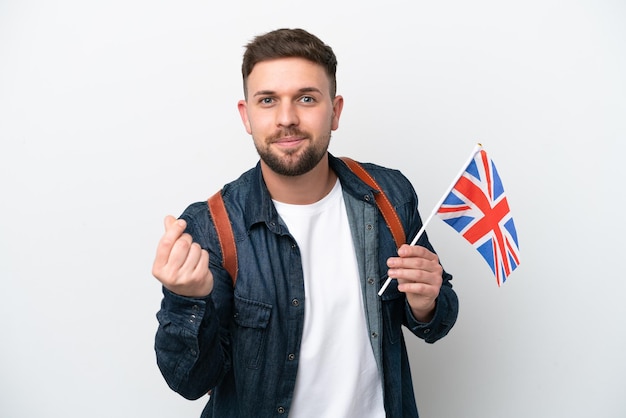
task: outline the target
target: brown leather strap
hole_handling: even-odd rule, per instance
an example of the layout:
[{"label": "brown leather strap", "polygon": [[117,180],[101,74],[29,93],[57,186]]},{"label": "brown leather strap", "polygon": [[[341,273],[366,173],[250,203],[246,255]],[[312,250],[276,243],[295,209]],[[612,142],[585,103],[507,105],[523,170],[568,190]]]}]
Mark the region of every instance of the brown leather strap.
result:
[{"label": "brown leather strap", "polygon": [[363,181],[378,192],[374,194],[377,205],[385,221],[390,229],[397,247],[398,249],[402,244],[406,243],[406,237],[404,229],[398,216],[393,206],[382,189],[371,175],[357,162],[347,157],[340,157],[354,173]]},{"label": "brown leather strap", "polygon": [[208,199],[208,205],[217,233],[223,260],[223,266],[230,275],[234,286],[237,278],[238,268],[237,251],[231,224],[222,198],[221,189]]}]

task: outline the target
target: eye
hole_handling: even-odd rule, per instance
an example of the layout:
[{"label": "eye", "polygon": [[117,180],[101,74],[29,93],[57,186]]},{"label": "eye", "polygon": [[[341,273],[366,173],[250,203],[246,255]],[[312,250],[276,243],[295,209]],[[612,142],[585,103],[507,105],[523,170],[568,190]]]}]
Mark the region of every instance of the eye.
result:
[{"label": "eye", "polygon": [[259,100],[260,105],[261,104],[264,105],[268,105],[273,103],[274,101],[275,100],[271,97],[264,97]]},{"label": "eye", "polygon": [[315,101],[314,97],[310,96],[302,96],[300,99],[301,102],[306,103],[314,103]]}]

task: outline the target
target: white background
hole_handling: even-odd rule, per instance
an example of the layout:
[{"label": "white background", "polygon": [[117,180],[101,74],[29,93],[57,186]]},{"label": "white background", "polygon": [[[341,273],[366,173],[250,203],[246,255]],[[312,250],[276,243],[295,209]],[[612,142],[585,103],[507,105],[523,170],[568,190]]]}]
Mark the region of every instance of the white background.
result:
[{"label": "white background", "polygon": [[149,272],[165,214],[177,215],[191,202],[203,199],[256,163],[257,157],[237,114],[236,103],[242,96],[240,67],[243,45],[256,35],[280,27],[304,27],[332,45],[339,59],[338,84],[346,103],[339,131],[335,131],[330,152],[401,169],[418,189],[423,217],[428,214],[479,140],[499,167],[520,237],[522,264],[500,288],[477,252],[441,220],[433,219],[428,232],[447,270],[451,271],[460,300],[460,319],[450,335],[432,346],[410,337],[409,346],[418,403],[422,417],[626,417],[626,340],[625,321],[623,144],[626,133],[626,5],[622,0],[555,1],[313,1],[158,1],[0,0],[0,416],[9,418],[198,417],[206,399],[191,403],[169,390],[156,368],[153,343],[161,287]]}]

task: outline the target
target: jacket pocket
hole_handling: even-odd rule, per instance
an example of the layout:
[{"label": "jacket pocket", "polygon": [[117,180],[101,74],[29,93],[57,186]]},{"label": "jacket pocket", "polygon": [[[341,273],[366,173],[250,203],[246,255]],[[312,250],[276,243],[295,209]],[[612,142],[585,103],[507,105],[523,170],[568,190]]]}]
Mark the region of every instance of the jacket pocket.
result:
[{"label": "jacket pocket", "polygon": [[234,300],[234,320],[235,328],[233,338],[234,357],[248,368],[257,369],[265,351],[267,328],[271,315],[272,305],[261,302],[245,299],[235,295]]}]

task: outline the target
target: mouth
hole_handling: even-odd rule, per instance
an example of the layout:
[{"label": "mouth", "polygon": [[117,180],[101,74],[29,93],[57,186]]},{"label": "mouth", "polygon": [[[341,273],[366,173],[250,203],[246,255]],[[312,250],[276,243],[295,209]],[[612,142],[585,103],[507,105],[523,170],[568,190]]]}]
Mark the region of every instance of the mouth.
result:
[{"label": "mouth", "polygon": [[296,147],[300,145],[309,138],[307,135],[301,132],[295,132],[283,132],[275,137],[271,138],[269,142],[274,145],[283,148],[291,148]]},{"label": "mouth", "polygon": [[298,145],[302,143],[307,138],[301,137],[283,137],[273,141],[273,143],[279,146],[288,147],[290,147]]}]

